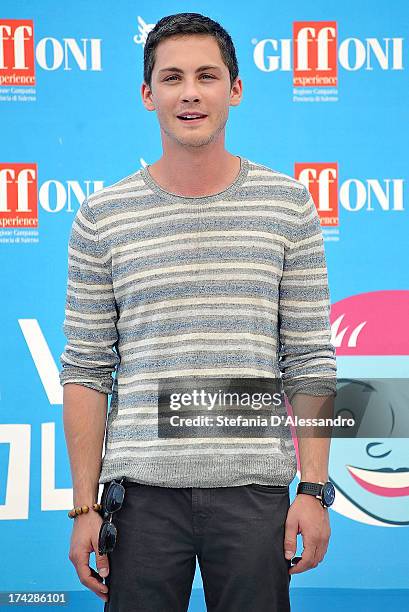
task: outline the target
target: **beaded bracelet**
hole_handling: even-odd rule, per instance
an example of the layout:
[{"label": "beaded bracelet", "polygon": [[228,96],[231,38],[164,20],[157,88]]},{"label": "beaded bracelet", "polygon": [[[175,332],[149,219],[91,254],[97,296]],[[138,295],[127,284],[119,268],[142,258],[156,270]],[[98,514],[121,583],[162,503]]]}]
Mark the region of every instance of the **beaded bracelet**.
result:
[{"label": "beaded bracelet", "polygon": [[[89,506],[85,505],[81,506],[75,507],[73,509],[68,512],[68,517],[71,518],[75,518],[81,514],[85,514],[89,512],[90,508]],[[100,512],[102,508],[102,505],[97,503],[92,504],[92,509],[97,512]]]}]

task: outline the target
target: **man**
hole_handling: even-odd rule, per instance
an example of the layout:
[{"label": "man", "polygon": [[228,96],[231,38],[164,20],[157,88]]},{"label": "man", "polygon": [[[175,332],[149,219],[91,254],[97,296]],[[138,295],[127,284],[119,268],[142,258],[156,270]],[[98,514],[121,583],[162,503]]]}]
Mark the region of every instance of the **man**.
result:
[{"label": "man", "polygon": [[[301,416],[330,413],[336,384],[334,348],[330,341],[327,271],[318,215],[308,190],[295,179],[225,150],[225,129],[230,106],[240,105],[242,88],[232,39],[219,24],[199,14],[187,13],[163,17],[150,33],[145,44],[142,98],[145,108],[158,114],[163,152],[161,159],[84,200],[76,216],[70,238],[68,290],[64,328],[68,341],[61,359],[60,381],[64,386],[64,424],[73,478],[74,506],[96,503],[99,484],[122,481],[126,491],[121,509],[109,516],[118,531],[115,546],[108,555],[97,552],[102,517],[94,510],[75,518],[69,554],[81,581],[106,602],[105,610],[166,612],[187,610],[197,556],[202,575],[208,611],[289,611],[289,577],[317,566],[326,553],[330,532],[328,511],[315,496],[328,479],[329,437],[299,436],[301,480],[313,483],[312,490],[298,494],[290,507],[288,486],[297,472],[296,456],[291,436],[282,429],[279,436],[194,435],[158,435],[160,381],[214,377],[232,380],[281,377],[294,414]],[[304,549],[300,562],[290,568],[296,549],[296,533],[302,533]],[[89,567],[89,553],[95,552],[99,575]],[[102,465],[101,458],[105,428],[108,435]],[[107,423],[107,395],[113,394]]]}]

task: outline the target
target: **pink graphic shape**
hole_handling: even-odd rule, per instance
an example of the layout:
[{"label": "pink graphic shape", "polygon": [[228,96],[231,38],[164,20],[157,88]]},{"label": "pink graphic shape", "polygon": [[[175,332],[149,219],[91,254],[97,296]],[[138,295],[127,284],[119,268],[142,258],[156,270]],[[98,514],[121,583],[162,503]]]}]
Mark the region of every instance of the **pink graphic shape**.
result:
[{"label": "pink graphic shape", "polygon": [[349,355],[409,355],[409,290],[383,290],[355,295],[344,299],[334,304],[331,309],[332,340],[336,347],[336,356]]}]

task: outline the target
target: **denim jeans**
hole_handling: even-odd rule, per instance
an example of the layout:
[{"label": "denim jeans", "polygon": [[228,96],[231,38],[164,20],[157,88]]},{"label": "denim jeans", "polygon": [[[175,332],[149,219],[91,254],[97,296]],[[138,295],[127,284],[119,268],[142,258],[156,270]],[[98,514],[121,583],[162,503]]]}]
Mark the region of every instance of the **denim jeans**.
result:
[{"label": "denim jeans", "polygon": [[285,612],[290,611],[289,592],[290,576],[288,572],[291,563],[284,558],[284,526],[290,502],[288,486],[269,486],[254,484],[232,487],[206,488],[172,488],[146,485],[124,480],[125,496],[122,508],[112,516],[118,532],[115,550],[109,554],[110,572],[105,581],[109,588],[108,599],[104,606],[104,612],[185,612],[188,608],[197,557],[201,572],[207,611],[212,612]]}]

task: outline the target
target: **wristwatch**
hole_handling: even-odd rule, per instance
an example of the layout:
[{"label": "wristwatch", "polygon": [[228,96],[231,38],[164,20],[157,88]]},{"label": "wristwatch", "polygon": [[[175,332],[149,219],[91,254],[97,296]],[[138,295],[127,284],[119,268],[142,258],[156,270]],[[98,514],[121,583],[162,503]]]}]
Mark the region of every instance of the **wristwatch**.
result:
[{"label": "wristwatch", "polygon": [[296,493],[299,494],[300,493],[305,494],[312,495],[319,499],[321,504],[325,508],[330,506],[333,504],[335,497],[335,487],[331,482],[327,481],[328,482],[320,482],[316,483],[306,482],[299,482],[297,488]]}]

